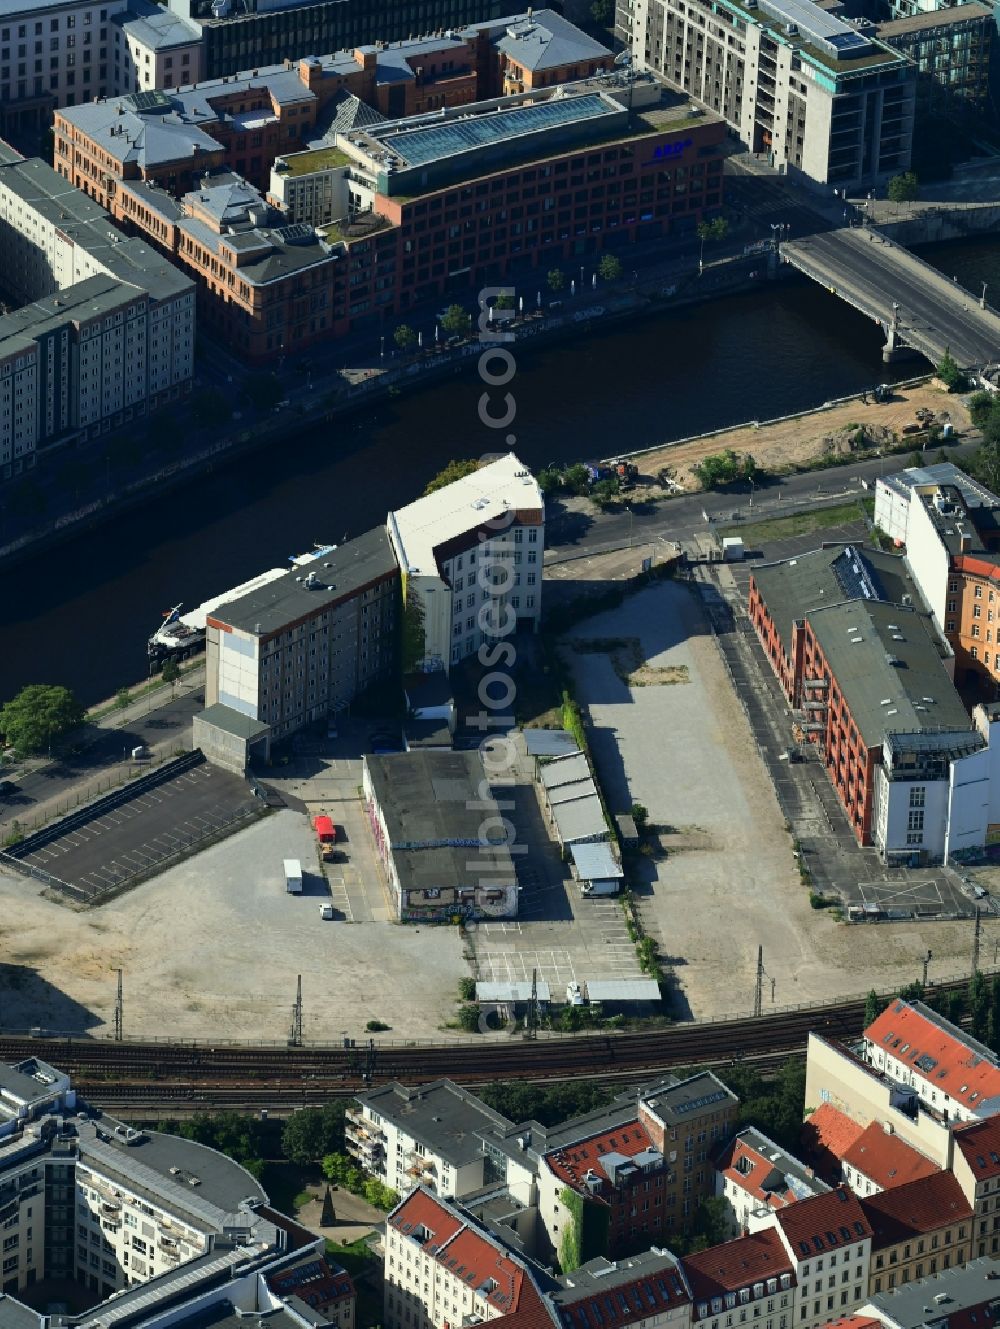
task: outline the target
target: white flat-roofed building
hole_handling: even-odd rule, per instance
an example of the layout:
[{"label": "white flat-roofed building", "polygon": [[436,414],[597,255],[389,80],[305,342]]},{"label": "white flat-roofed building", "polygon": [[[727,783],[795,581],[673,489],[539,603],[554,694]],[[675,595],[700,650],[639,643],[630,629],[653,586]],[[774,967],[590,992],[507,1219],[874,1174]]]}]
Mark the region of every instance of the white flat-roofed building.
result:
[{"label": "white flat-roofed building", "polygon": [[906,545],[907,540],[913,493],[934,493],[944,484],[957,489],[970,508],[982,507],[995,508],[1000,507],[1000,499],[950,461],[925,467],[910,467],[891,475],[879,477],[875,484],[875,525],[897,543]]},{"label": "white flat-roofed building", "polygon": [[540,488],[527,468],[511,453],[389,515],[386,528],[401,570],[405,603],[418,602],[423,612],[424,654],[419,667],[426,671],[448,668],[514,630],[537,629],[541,611],[545,508]]}]

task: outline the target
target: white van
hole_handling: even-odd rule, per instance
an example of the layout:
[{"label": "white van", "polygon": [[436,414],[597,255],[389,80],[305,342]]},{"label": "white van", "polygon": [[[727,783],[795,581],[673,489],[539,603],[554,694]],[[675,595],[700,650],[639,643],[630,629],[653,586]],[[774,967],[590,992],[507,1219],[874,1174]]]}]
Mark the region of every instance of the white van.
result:
[{"label": "white van", "polygon": [[320,904],[320,917],[324,920],[332,920],[334,916],[332,904],[328,902]]}]

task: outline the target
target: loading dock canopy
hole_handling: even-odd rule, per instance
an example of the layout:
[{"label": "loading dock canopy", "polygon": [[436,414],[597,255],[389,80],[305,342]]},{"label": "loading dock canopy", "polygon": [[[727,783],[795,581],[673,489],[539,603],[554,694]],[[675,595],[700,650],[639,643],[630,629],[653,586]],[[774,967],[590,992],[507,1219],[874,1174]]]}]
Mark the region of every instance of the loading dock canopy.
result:
[{"label": "loading dock canopy", "polygon": [[591,980],[587,979],[586,984],[586,994],[590,1002],[624,1003],[633,1002],[660,1002],[661,995],[658,983],[652,979],[635,979]]},{"label": "loading dock canopy", "polygon": [[[525,981],[519,982],[476,982],[476,1001],[482,1003],[499,1003],[508,1004],[530,1002],[532,993],[532,983]],[[550,999],[550,989],[547,982],[539,980],[536,986],[537,1000],[541,1003],[548,1003]]]},{"label": "loading dock canopy", "polygon": [[580,881],[621,880],[624,876],[623,870],[616,861],[607,842],[572,844],[570,850],[576,875]]},{"label": "loading dock canopy", "polygon": [[538,757],[554,757],[570,755],[579,751],[577,741],[565,730],[527,729],[523,731],[528,755]]}]

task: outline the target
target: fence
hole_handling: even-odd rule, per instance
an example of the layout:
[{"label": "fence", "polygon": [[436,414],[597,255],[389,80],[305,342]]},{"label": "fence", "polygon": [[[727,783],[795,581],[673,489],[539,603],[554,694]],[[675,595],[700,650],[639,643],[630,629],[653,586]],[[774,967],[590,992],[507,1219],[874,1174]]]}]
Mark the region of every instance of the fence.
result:
[{"label": "fence", "polygon": [[[83,825],[142,792],[205,761],[200,751],[179,756],[162,756],[144,761],[142,771],[119,770],[50,805],[28,822],[17,819],[15,823],[20,831],[29,830],[33,833],[5,846],[12,857],[20,857],[78,825]],[[99,798],[103,791],[112,789],[119,791]],[[54,825],[50,824],[58,818],[65,818]]]}]

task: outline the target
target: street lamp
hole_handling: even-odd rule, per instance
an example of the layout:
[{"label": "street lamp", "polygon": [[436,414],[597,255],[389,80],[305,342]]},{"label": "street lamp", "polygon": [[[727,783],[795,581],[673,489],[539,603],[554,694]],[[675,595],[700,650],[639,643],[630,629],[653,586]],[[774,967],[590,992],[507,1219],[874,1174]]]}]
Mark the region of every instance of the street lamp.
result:
[{"label": "street lamp", "polygon": [[986,294],[988,283],[984,280],[982,284],[983,287],[980,299],[980,305],[981,309],[985,309],[986,305]]},{"label": "street lamp", "polygon": [[626,505],[626,510],[629,517],[628,542],[628,548],[631,549],[633,541],[633,512],[630,505]]},{"label": "street lamp", "polygon": [[755,488],[755,484],[753,476],[748,476],[750,488],[749,511],[752,513],[753,500]]},{"label": "street lamp", "polygon": [[584,285],[585,277],[585,269],[583,265],[581,265],[580,270],[580,287],[582,293]]},{"label": "street lamp", "polygon": [[383,334],[380,338],[380,359],[384,361],[385,349],[385,337]]}]

